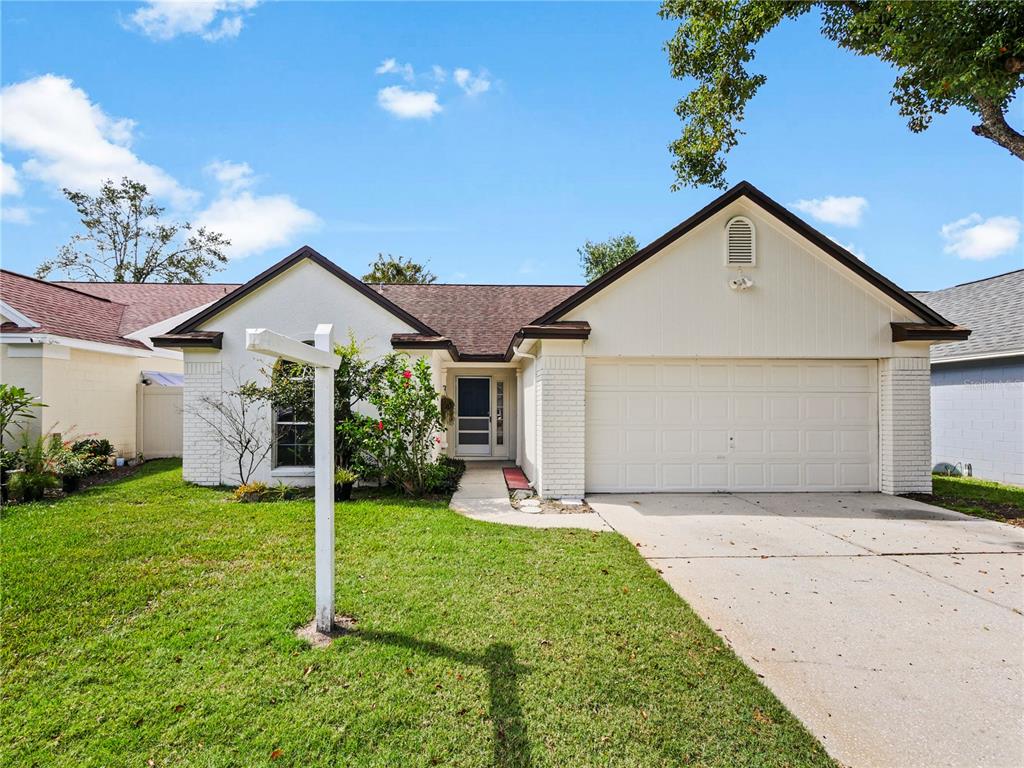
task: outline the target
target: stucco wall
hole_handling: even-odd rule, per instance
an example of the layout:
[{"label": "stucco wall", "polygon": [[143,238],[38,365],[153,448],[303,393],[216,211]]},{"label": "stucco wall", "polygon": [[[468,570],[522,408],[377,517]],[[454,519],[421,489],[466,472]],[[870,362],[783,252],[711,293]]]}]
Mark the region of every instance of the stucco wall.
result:
[{"label": "stucco wall", "polygon": [[986,361],[932,365],[931,375],[932,443],[932,463],[971,464],[974,476],[994,481],[1024,485],[1024,357]]},{"label": "stucco wall", "polygon": [[[344,343],[351,330],[367,358],[374,358],[391,351],[390,337],[394,333],[414,331],[408,325],[313,262],[303,260],[205,323],[200,330],[223,331],[223,346],[218,352],[186,352],[186,365],[201,366],[202,376],[191,382],[187,367],[185,394],[185,443],[184,474],[186,480],[202,484],[238,484],[237,462],[227,449],[220,445],[214,431],[195,414],[204,396],[217,396],[215,380],[219,377],[221,392],[233,389],[237,382],[261,379],[261,369],[273,364],[270,358],[253,354],[245,349],[245,333],[247,328],[265,328],[303,340],[310,339],[318,323],[333,323],[336,339]],[[272,455],[258,467],[251,480],[272,483],[280,481],[297,484],[312,483],[312,470],[291,468],[272,468]],[[269,442],[273,416],[267,409],[261,419],[260,433]]]},{"label": "stucco wall", "polygon": [[[914,350],[893,344],[889,322],[918,319],[859,277],[749,203],[741,200],[725,209],[569,313],[564,319],[588,321],[593,329],[584,354],[589,357],[638,356],[694,357],[873,358],[929,354],[926,345]],[[727,283],[738,271],[724,266],[724,226],[734,215],[745,215],[755,224],[757,266],[743,270],[755,285],[746,291],[733,291]]]}]

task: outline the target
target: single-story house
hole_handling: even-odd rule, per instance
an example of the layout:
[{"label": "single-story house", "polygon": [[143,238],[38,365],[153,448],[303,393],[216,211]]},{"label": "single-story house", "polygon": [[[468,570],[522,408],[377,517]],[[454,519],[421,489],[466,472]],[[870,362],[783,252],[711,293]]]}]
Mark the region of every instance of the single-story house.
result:
[{"label": "single-story house", "polygon": [[921,292],[914,294],[936,311],[970,327],[973,331],[969,339],[932,347],[931,357],[932,456],[935,465],[946,463],[956,466],[965,474],[1005,483],[1024,485],[1024,269],[931,292]]},{"label": "single-story house", "polygon": [[[395,349],[430,357],[438,389],[455,399],[457,413],[443,446],[452,456],[514,460],[544,497],[576,497],[595,492],[716,491],[878,491],[900,493],[930,490],[929,354],[932,343],[966,339],[969,333],[896,285],[748,183],[739,184],[609,272],[586,286],[461,285],[367,285],[306,246],[153,341],[185,352],[185,479],[202,484],[235,483],[230,452],[199,412],[237,380],[253,379],[267,362],[244,350],[246,328],[265,328],[309,340],[317,323],[333,323],[339,334],[353,333],[371,357]],[[275,442],[273,454],[253,479],[309,483],[310,428],[267,414],[264,430]]]},{"label": "single-story house", "polygon": [[[138,385],[144,381],[174,382],[167,374],[182,375],[182,354],[175,350],[155,348],[149,338],[171,328],[197,309],[233,291],[236,285],[135,284],[52,282],[0,269],[0,382],[25,388],[48,407],[35,409],[37,418],[25,422],[31,437],[55,431],[70,436],[93,434],[109,440],[120,455],[133,458],[140,450],[142,404]],[[180,417],[173,423],[167,421],[169,428],[180,430]],[[162,439],[163,454],[181,452],[169,449]]]}]

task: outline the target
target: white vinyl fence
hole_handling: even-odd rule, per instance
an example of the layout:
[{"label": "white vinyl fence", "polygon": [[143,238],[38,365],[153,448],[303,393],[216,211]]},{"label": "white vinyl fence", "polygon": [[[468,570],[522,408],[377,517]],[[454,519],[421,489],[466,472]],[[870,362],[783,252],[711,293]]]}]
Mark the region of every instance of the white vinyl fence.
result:
[{"label": "white vinyl fence", "polygon": [[183,446],[183,386],[164,386],[139,383],[137,399],[137,451],[147,459],[171,457],[181,457]]}]

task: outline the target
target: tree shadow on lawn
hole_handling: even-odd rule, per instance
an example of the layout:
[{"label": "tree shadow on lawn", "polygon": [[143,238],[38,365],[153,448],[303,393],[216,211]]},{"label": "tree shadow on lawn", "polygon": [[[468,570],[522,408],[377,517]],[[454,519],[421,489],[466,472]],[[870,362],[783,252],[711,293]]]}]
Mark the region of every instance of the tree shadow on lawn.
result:
[{"label": "tree shadow on lawn", "polygon": [[482,667],[487,672],[489,685],[489,715],[493,728],[493,765],[497,768],[531,768],[532,760],[527,728],[519,696],[518,676],[530,671],[529,667],[516,662],[513,648],[508,643],[492,643],[480,654],[469,653],[438,643],[422,640],[398,633],[357,629],[352,629],[347,635],[364,641],[401,647],[464,664]]}]

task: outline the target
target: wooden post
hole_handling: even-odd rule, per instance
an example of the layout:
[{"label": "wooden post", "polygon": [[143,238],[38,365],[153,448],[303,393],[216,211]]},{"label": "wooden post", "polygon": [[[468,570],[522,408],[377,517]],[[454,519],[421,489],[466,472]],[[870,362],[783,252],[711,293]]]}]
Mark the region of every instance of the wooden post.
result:
[{"label": "wooden post", "polygon": [[[315,465],[316,622],[318,631],[326,633],[332,631],[335,612],[335,535],[334,512],[335,431],[334,418],[334,369],[317,365],[314,370]],[[314,335],[315,348],[329,354],[333,354],[333,326],[329,324],[319,324]]]},{"label": "wooden post", "polygon": [[316,609],[315,620],[317,631],[325,633],[332,631],[335,612],[334,597],[334,497],[333,493],[335,465],[334,436],[334,373],[340,365],[341,359],[333,353],[333,325],[321,324],[316,327],[313,347],[296,340],[265,329],[247,329],[246,348],[251,351],[314,367],[315,471],[315,593]]}]

